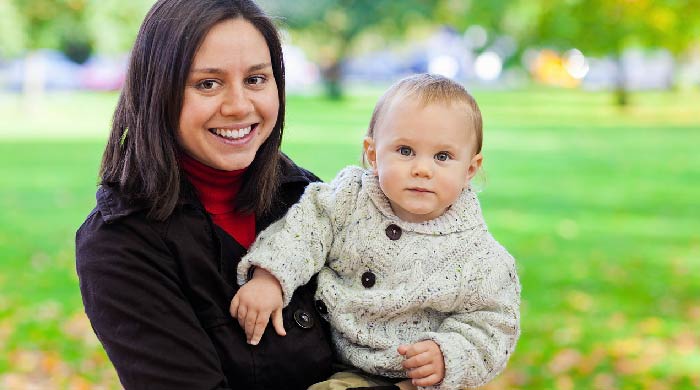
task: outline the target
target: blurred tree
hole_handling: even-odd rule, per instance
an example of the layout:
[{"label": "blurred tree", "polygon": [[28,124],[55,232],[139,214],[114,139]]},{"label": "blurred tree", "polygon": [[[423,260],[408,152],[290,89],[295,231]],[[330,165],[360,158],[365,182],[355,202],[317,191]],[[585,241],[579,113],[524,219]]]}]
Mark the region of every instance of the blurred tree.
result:
[{"label": "blurred tree", "polygon": [[95,52],[111,54],[127,52],[132,46],[144,17],[156,0],[88,0],[86,11],[87,28],[94,40]]},{"label": "blurred tree", "polygon": [[623,51],[630,47],[661,47],[669,49],[676,54],[688,48],[689,44],[700,37],[700,0],[673,0],[661,1],[639,0],[570,0],[564,1],[542,0],[534,28],[522,36],[524,45],[545,45],[564,50],[576,48],[588,55],[612,55],[618,65],[616,96],[617,105],[625,105],[628,101],[628,89],[626,83],[625,70],[621,59]]},{"label": "blurred tree", "polygon": [[435,20],[449,24],[458,29],[465,29],[472,25],[481,25],[492,35],[505,34],[519,42],[519,51],[529,47],[546,46],[560,50],[579,49],[587,55],[611,55],[618,63],[616,102],[624,106],[628,100],[628,90],[625,84],[625,71],[621,59],[623,51],[628,47],[667,48],[677,55],[700,37],[700,0],[669,0],[665,1],[633,0],[505,0],[479,1],[445,0],[440,2],[434,14]]},{"label": "blurred tree", "polygon": [[93,42],[85,24],[85,12],[87,0],[14,0],[17,11],[24,21],[25,32],[27,39],[26,43],[28,49],[53,48],[61,50],[70,58],[79,63],[83,62],[92,54]]},{"label": "blurred tree", "polygon": [[22,18],[19,13],[14,4],[11,0],[0,0],[0,59],[14,56],[19,54],[26,46],[26,36]]},{"label": "blurred tree", "polygon": [[342,97],[341,67],[344,60],[356,47],[359,38],[367,34],[377,35],[381,41],[404,35],[408,27],[424,22],[430,19],[438,0],[297,0],[293,1],[283,0],[261,0],[260,2],[271,15],[282,15],[284,24],[300,37],[299,41],[307,52],[320,64],[323,78],[329,96],[336,99]]}]

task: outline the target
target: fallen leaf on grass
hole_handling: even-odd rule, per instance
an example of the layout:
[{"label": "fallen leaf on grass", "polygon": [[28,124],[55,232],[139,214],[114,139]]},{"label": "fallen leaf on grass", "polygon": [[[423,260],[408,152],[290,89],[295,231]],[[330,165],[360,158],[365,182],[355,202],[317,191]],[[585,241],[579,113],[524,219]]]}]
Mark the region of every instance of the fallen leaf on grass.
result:
[{"label": "fallen leaf on grass", "polygon": [[557,390],[574,390],[575,386],[575,384],[573,380],[570,376],[559,376],[561,377],[557,377],[555,381]]},{"label": "fallen leaf on grass", "polygon": [[64,334],[71,339],[82,341],[85,345],[93,347],[99,345],[99,341],[96,337],[93,331],[88,318],[83,311],[74,313],[65,323],[62,328]]},{"label": "fallen leaf on grass", "polygon": [[580,352],[576,350],[568,348],[561,351],[556,354],[553,358],[548,365],[549,370],[555,375],[563,373],[569,371],[573,367],[577,365],[581,360],[582,356]]},{"label": "fallen leaf on grass", "polygon": [[641,333],[647,335],[655,335],[662,331],[664,326],[663,322],[660,318],[656,317],[650,317],[643,320],[639,323],[638,327]]},{"label": "fallen leaf on grass", "polygon": [[608,356],[605,350],[601,345],[594,347],[592,351],[588,354],[582,357],[577,367],[578,372],[585,376],[591,374],[604,360]]},{"label": "fallen leaf on grass", "polygon": [[567,294],[566,299],[570,306],[574,309],[581,312],[586,312],[590,310],[593,305],[593,298],[588,294],[584,292],[580,291],[572,291]]},{"label": "fallen leaf on grass", "polygon": [[617,390],[618,387],[616,381],[615,377],[610,374],[606,373],[602,373],[595,376],[593,380],[593,388],[598,389],[613,390]]}]

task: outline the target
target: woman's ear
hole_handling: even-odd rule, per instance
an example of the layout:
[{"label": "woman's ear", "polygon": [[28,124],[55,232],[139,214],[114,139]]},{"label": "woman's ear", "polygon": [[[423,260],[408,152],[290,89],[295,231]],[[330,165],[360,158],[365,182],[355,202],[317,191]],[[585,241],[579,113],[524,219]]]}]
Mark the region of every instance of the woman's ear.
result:
[{"label": "woman's ear", "polygon": [[468,168],[467,175],[467,186],[469,182],[472,178],[473,178],[480,169],[482,165],[483,159],[483,157],[481,153],[477,153],[479,154],[474,155],[471,160]]},{"label": "woman's ear", "polygon": [[369,137],[365,137],[363,144],[363,149],[366,160],[370,165],[376,175],[376,154],[375,143],[373,138],[368,136]]}]

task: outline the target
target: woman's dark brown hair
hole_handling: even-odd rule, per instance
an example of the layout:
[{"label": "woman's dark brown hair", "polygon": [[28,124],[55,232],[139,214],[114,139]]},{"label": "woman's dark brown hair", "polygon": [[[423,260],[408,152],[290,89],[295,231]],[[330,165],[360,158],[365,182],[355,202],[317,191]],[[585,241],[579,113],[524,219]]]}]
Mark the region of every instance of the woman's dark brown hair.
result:
[{"label": "woman's dark brown hair", "polygon": [[181,192],[182,176],[177,157],[179,149],[176,137],[182,105],[185,85],[196,51],[211,28],[218,23],[229,19],[242,18],[248,21],[263,35],[269,48],[279,99],[278,119],[269,137],[261,146],[247,171],[238,198],[237,209],[262,215],[270,208],[279,187],[279,174],[280,146],[284,122],[285,104],[284,65],[280,40],[276,28],[269,18],[252,0],[158,0],[144,19],[132,50],[125,83],[114,114],[111,132],[103,157],[100,172],[102,185],[116,185],[129,200],[143,202],[148,206],[150,218],[162,220],[168,217],[176,206]]}]

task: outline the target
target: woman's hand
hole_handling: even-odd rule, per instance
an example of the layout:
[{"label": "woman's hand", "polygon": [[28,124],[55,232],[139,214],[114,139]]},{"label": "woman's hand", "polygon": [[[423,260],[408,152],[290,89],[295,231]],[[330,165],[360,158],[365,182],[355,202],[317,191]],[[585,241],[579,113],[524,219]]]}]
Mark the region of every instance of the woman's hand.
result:
[{"label": "woman's hand", "polygon": [[258,345],[271,316],[273,327],[280,336],[285,336],[286,332],[283,326],[282,309],[283,304],[282,289],[278,280],[269,272],[261,268],[256,268],[252,279],[240,288],[232,300],[230,307],[230,314],[237,319],[240,325],[245,331],[248,343],[252,345]]},{"label": "woman's hand", "polygon": [[412,378],[412,383],[417,386],[430,386],[438,384],[444,379],[445,371],[444,359],[438,344],[431,340],[427,340],[408,345],[400,345],[397,352],[407,359],[403,362],[403,366],[407,371],[408,378]]}]

